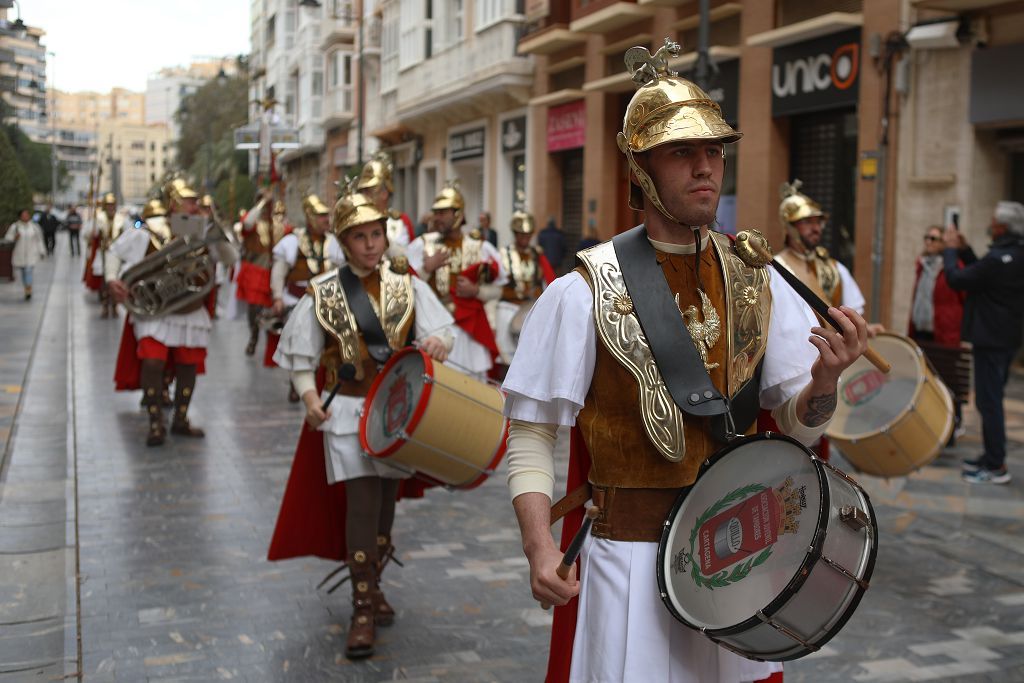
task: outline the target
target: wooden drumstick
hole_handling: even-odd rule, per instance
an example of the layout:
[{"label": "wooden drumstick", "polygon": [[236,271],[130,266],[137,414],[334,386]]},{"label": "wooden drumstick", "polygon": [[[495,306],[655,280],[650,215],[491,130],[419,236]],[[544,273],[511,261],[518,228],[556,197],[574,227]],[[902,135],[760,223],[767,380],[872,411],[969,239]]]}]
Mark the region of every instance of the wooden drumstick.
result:
[{"label": "wooden drumstick", "polygon": [[[586,511],[584,520],[580,528],[576,533],[566,550],[561,561],[556,569],[556,574],[563,580],[568,580],[569,574],[581,551],[584,542],[589,534],[593,522],[599,515],[601,510],[596,506],[592,506]],[[552,606],[548,603],[541,602],[541,607],[546,610]]]},{"label": "wooden drumstick", "polygon": [[[755,254],[771,264],[775,269],[820,318],[842,334],[842,330],[839,325],[828,313],[829,305],[825,302],[785,266],[773,257],[766,243],[762,245],[757,239],[746,239],[744,244],[752,250]],[[869,346],[862,355],[883,373],[889,373],[892,366],[880,355]]]}]

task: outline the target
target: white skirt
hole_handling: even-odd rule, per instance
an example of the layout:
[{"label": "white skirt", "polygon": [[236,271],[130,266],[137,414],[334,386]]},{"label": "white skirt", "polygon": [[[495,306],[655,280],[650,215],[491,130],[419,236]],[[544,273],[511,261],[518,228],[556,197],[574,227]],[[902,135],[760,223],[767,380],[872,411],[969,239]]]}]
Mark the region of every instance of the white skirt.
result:
[{"label": "white skirt", "polygon": [[477,342],[466,332],[456,325],[451,327],[454,338],[454,342],[446,363],[455,369],[483,380],[492,366],[491,354],[489,350]]},{"label": "white skirt", "polygon": [[495,319],[495,335],[502,362],[507,365],[511,364],[516,349],[516,345],[511,334],[511,323],[521,307],[517,304],[501,300],[497,305]]},{"label": "white skirt", "polygon": [[145,337],[151,337],[166,346],[171,347],[207,348],[212,324],[207,308],[204,306],[188,314],[172,314],[153,319],[146,319],[133,316],[133,321],[135,336],[139,341]]},{"label": "white skirt", "polygon": [[660,599],[656,576],[657,543],[612,541],[591,536],[586,542],[581,557],[582,576],[577,625],[574,642],[570,679],[573,683],[624,683],[657,681],[661,683],[736,683],[762,680],[783,669],[781,664],[748,660],[719,647],[704,636],[678,622],[669,612]]},{"label": "white skirt", "polygon": [[[364,399],[356,397],[336,395],[329,408],[330,418],[319,429],[324,432],[325,458],[328,483],[331,484],[361,477],[374,476],[384,478],[398,479],[409,478],[409,474],[363,453],[359,440],[359,418]],[[329,390],[321,393],[322,400],[326,400]]]}]

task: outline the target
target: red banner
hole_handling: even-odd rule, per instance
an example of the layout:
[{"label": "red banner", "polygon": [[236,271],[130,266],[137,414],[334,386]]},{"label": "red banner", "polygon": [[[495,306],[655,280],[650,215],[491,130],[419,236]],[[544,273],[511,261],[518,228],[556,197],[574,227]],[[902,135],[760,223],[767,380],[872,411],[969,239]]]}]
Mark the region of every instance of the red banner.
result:
[{"label": "red banner", "polygon": [[547,152],[554,152],[583,147],[585,139],[585,103],[583,99],[573,102],[550,108],[548,112],[547,137]]}]

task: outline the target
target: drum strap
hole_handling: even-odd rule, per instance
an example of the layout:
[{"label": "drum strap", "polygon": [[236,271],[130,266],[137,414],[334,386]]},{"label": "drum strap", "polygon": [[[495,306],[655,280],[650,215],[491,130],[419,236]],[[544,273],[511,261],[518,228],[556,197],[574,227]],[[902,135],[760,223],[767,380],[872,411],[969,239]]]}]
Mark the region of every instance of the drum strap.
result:
[{"label": "drum strap", "polygon": [[392,355],[392,351],[380,321],[373,309],[368,295],[359,278],[352,271],[350,267],[346,265],[339,269],[339,277],[345,296],[367,348],[369,355],[378,363],[384,364]]},{"label": "drum strap", "polygon": [[657,261],[656,251],[649,241],[645,227],[640,225],[613,238],[612,242],[626,289],[632,301],[633,308],[670,395],[680,410],[690,415],[704,417],[724,414],[729,410],[728,401],[714,386],[674,302],[672,293]]}]

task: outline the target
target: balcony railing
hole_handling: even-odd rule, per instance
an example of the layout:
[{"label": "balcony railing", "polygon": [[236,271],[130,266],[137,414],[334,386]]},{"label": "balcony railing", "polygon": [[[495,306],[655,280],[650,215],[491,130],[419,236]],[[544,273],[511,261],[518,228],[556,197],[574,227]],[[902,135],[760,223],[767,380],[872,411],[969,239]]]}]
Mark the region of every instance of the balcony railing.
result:
[{"label": "balcony railing", "polygon": [[353,95],[351,86],[344,86],[329,90],[325,96],[324,119],[323,128],[329,129],[352,121],[354,117],[353,106]]},{"label": "balcony railing", "polygon": [[342,14],[340,16],[327,19],[322,22],[322,31],[323,39],[321,43],[321,48],[325,49],[334,44],[339,43],[353,43],[358,30],[358,24],[355,17]]}]

